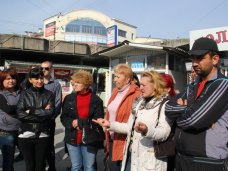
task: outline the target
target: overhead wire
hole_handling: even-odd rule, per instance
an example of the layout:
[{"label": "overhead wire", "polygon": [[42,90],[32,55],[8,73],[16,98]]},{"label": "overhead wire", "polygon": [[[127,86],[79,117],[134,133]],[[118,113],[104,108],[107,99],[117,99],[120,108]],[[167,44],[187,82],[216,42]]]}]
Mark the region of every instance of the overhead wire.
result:
[{"label": "overhead wire", "polygon": [[52,16],[52,13],[39,5],[38,5],[35,3],[36,1],[27,0],[27,2],[28,2],[32,5],[38,8],[50,16],[51,14]]},{"label": "overhead wire", "polygon": [[[191,25],[187,28],[194,28],[192,27],[197,26],[195,25],[200,23],[200,21],[201,21],[206,17],[212,13],[214,11],[220,7],[223,3],[227,1],[228,0],[222,0],[224,1],[220,1],[215,7],[213,4],[213,8],[212,8],[206,12],[206,13],[199,17],[198,17],[196,21],[191,23]],[[186,31],[181,33],[180,35],[183,35],[187,32],[189,32],[189,30]]]}]

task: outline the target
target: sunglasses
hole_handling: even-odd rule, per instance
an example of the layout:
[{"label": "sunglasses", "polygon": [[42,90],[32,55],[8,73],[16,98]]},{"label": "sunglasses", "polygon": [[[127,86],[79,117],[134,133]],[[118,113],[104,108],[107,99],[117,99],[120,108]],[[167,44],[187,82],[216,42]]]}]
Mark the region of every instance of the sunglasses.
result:
[{"label": "sunglasses", "polygon": [[49,71],[51,69],[48,67],[41,67],[42,70],[46,70]]}]

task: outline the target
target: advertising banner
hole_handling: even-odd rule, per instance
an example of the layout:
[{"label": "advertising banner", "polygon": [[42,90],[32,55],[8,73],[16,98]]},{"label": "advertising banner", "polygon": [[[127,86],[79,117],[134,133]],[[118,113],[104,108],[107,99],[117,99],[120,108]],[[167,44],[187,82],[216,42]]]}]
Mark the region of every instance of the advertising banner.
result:
[{"label": "advertising banner", "polygon": [[45,25],[45,37],[51,36],[55,34],[56,24],[55,20],[54,22],[49,23]]},{"label": "advertising banner", "polygon": [[108,28],[107,29],[107,46],[110,47],[117,45],[117,25],[114,25]]},{"label": "advertising banner", "polygon": [[190,50],[195,40],[201,37],[207,37],[212,39],[216,41],[219,49],[221,51],[227,51],[228,49],[228,26],[224,26],[226,27],[220,27],[216,28],[206,29],[200,30],[190,31]]}]

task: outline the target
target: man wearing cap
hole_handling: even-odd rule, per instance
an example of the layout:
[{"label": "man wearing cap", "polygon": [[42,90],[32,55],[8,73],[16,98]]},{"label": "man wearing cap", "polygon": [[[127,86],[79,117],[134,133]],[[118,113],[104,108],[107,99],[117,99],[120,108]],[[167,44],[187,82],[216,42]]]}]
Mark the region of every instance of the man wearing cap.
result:
[{"label": "man wearing cap", "polygon": [[194,43],[192,48],[189,52],[192,58],[192,62],[193,68],[197,75],[195,82],[187,87],[185,91],[169,101],[166,105],[166,116],[177,123],[177,128],[175,134],[177,155],[176,158],[176,171],[199,171],[203,170],[210,171],[224,171],[227,166],[228,150],[228,79],[219,72],[219,61],[220,57],[217,45],[214,40],[207,38],[199,38]]}]

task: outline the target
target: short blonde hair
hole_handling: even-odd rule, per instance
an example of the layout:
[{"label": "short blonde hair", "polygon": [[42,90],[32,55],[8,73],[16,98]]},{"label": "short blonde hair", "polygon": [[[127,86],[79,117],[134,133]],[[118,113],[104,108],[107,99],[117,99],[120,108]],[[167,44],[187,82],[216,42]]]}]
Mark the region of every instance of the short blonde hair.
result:
[{"label": "short blonde hair", "polygon": [[91,86],[93,82],[93,78],[91,73],[89,71],[83,70],[79,70],[75,72],[71,77],[72,80],[75,84],[75,82],[83,84],[89,87],[90,86]]},{"label": "short blonde hair", "polygon": [[125,77],[130,78],[131,81],[133,78],[133,73],[131,67],[127,64],[119,64],[115,66],[114,69],[114,73],[117,73],[125,75]]},{"label": "short blonde hair", "polygon": [[167,93],[166,84],[164,80],[158,72],[152,70],[150,71],[146,71],[141,74],[141,77],[146,77],[150,78],[150,82],[154,84],[155,94],[154,96],[157,98],[161,98],[163,96],[167,95]]}]

